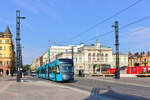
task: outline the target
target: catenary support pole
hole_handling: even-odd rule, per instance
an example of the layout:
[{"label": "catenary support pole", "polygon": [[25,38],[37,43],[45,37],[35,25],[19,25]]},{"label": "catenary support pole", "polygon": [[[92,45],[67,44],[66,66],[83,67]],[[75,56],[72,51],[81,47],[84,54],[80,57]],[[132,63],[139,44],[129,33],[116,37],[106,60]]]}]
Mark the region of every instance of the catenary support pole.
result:
[{"label": "catenary support pole", "polygon": [[17,75],[16,80],[17,82],[21,82],[21,78],[20,80],[21,74],[21,70],[20,70],[22,66],[22,54],[20,42],[21,38],[20,37],[20,19],[25,19],[25,17],[20,17],[20,10],[17,10],[16,13],[16,65]]},{"label": "catenary support pole", "polygon": [[119,61],[119,28],[118,21],[115,21],[115,25],[111,26],[115,28],[115,35],[116,41],[115,39],[116,52],[116,68],[115,75],[115,79],[120,79],[120,74]]}]

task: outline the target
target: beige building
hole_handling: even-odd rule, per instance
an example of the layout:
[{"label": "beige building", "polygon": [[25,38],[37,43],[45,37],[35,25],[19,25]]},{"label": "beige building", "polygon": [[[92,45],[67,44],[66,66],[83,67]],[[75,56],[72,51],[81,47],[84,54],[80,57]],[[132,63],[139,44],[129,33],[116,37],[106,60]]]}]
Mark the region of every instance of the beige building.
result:
[{"label": "beige building", "polygon": [[[86,74],[91,74],[96,73],[100,74],[103,69],[108,68],[115,68],[115,56],[113,54],[112,48],[100,45],[100,42],[97,40],[95,44],[89,45],[79,44],[81,45],[77,45],[71,46],[73,45],[65,46],[52,46],[51,45],[50,50],[46,51],[41,57],[43,66],[49,62],[49,58],[50,56],[50,61],[56,60],[56,58],[57,56],[57,59],[62,58],[68,58],[72,59],[72,50],[73,52],[74,63],[75,69],[75,73],[78,74],[80,70],[81,71],[82,71]],[[120,66],[127,66],[128,64],[128,55],[122,54],[120,54]]]},{"label": "beige building", "polygon": [[31,65],[31,70],[35,70],[42,65],[43,65],[42,57],[40,56],[34,60]]},{"label": "beige building", "polygon": [[[113,65],[113,61],[112,48],[107,47],[105,46],[101,46],[99,42],[100,41],[96,41],[96,44],[90,45],[85,45],[79,48],[78,47],[78,52],[76,53],[74,53],[74,62],[75,68],[75,72],[77,75],[79,71],[82,70],[83,70],[85,74],[88,74],[97,73],[98,71],[97,71],[100,66],[107,65],[111,66]],[[71,52],[69,53],[62,53],[58,55],[58,58],[72,58],[72,54]],[[100,65],[99,67],[97,66]],[[99,70],[100,73],[100,68]]]},{"label": "beige building", "polygon": [[[128,54],[120,53],[119,56],[119,65],[120,67],[127,66],[128,66]],[[115,68],[116,64],[116,56],[117,55],[113,54],[113,65]]]},{"label": "beige building", "polygon": [[43,65],[47,64],[49,62],[49,58],[48,51],[47,51],[42,55],[42,59]]},{"label": "beige building", "polygon": [[63,53],[73,52],[72,51],[72,47],[73,49],[73,51],[77,53],[79,48],[83,46],[83,44],[79,44],[81,45],[74,45],[76,46],[71,45],[65,46],[52,46],[49,48],[50,49],[46,51],[42,56],[43,65],[47,64],[50,60],[51,61],[56,60],[56,59],[58,55],[58,54]]}]

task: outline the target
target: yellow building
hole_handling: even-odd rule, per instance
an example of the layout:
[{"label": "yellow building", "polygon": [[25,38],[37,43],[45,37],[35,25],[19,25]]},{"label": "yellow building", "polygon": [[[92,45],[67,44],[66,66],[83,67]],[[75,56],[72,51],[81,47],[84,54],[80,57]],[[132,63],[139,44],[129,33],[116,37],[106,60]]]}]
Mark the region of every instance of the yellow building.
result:
[{"label": "yellow building", "polygon": [[0,32],[0,75],[5,74],[9,75],[15,71],[15,57],[14,44],[12,40],[12,35],[10,30],[8,26],[7,27],[5,31],[6,32]]},{"label": "yellow building", "polygon": [[133,67],[136,66],[150,66],[150,51],[146,53],[145,52],[139,53],[141,54],[137,53],[133,54],[130,53],[129,56],[129,60],[128,58],[129,62],[129,66]]}]

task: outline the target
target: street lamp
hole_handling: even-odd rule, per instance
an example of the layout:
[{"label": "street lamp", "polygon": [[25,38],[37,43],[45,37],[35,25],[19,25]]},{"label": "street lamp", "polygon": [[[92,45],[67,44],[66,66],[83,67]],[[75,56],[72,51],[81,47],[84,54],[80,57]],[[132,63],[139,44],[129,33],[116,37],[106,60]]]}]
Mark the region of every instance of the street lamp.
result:
[{"label": "street lamp", "polygon": [[16,81],[19,82],[22,80],[20,78],[21,74],[20,76],[21,72],[20,74],[20,69],[22,65],[22,54],[20,42],[21,38],[20,37],[20,19],[25,19],[25,17],[20,17],[20,10],[17,10],[16,13],[16,62],[17,74]]}]

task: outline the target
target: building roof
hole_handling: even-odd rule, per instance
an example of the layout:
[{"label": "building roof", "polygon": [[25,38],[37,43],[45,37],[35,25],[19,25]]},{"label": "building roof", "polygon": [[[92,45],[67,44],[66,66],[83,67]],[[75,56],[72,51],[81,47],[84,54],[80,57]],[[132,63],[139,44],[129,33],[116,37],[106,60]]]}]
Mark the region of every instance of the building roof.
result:
[{"label": "building roof", "polygon": [[4,32],[0,32],[1,35],[6,33],[4,33]]},{"label": "building roof", "polygon": [[[119,55],[129,55],[127,54],[120,52]],[[114,56],[116,53],[113,53]]]},{"label": "building roof", "polygon": [[101,45],[100,48],[96,47],[97,46],[93,44],[91,45],[87,45],[83,46],[83,48],[94,49],[113,49],[110,47],[106,47],[108,46]]},{"label": "building roof", "polygon": [[11,34],[11,32],[9,26],[7,26],[5,32],[7,34]]}]

